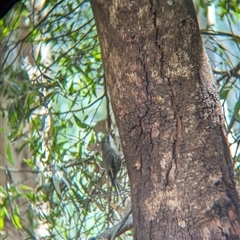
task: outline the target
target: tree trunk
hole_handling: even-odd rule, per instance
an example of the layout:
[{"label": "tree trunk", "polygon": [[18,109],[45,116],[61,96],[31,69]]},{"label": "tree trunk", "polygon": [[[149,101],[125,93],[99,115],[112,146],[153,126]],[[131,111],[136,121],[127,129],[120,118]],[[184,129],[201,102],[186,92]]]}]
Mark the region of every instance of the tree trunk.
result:
[{"label": "tree trunk", "polygon": [[[12,165],[7,161],[6,152],[6,148],[9,143],[7,136],[10,131],[9,127],[7,123],[8,119],[6,116],[4,119],[0,113],[0,128],[2,128],[2,132],[0,134],[0,186],[6,189],[7,184],[9,186],[15,187],[18,189],[19,185],[23,184],[33,188],[36,186],[36,175],[27,171],[30,170],[27,165],[23,160],[31,157],[31,153],[28,147],[26,147],[20,152],[19,150],[25,142],[20,140],[10,144],[11,148],[11,153],[14,160],[14,165]],[[12,221],[6,217],[4,219],[4,228],[1,233],[4,235],[0,234],[3,238],[1,239],[10,239],[19,240],[24,239],[28,236],[25,232],[20,230],[15,227]],[[21,219],[21,225],[28,228],[29,230],[33,230],[29,221],[27,213],[28,213],[28,209],[27,200],[24,198],[16,197],[16,202],[19,208]],[[4,205],[9,207],[7,208],[10,218],[12,218],[12,210],[6,202],[11,200],[13,197],[7,200],[3,194]],[[9,100],[3,99],[0,95],[0,102],[4,102],[7,107],[7,101]],[[15,206],[15,202],[9,202],[14,206]]]},{"label": "tree trunk", "polygon": [[208,61],[203,47],[193,3],[189,0],[163,1],[92,0],[92,6],[97,26],[106,78],[116,119],[119,129],[131,184],[133,209],[134,229],[135,239],[218,239],[240,239],[240,222],[239,199],[235,188],[233,169],[218,98],[215,89]]}]

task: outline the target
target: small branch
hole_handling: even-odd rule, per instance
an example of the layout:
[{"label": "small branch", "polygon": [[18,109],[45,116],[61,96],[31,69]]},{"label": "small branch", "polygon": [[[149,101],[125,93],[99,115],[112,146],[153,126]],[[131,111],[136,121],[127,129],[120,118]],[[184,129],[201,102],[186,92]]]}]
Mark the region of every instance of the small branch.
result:
[{"label": "small branch", "polygon": [[95,237],[90,238],[89,240],[108,239],[114,240],[115,238],[128,230],[132,229],[133,225],[133,219],[132,214],[130,217],[131,211],[132,213],[132,208],[128,210],[124,216],[121,221],[112,227],[101,233]]},{"label": "small branch", "polygon": [[218,31],[214,31],[204,30],[206,29],[202,30],[204,29],[200,30],[201,34],[215,36],[223,36],[235,38],[239,40],[240,40],[240,36],[230,33]]},{"label": "small branch", "polygon": [[[70,110],[64,112],[64,111],[58,113],[56,113],[60,115],[61,113],[61,115],[64,114],[72,113],[82,111],[89,108],[90,107],[97,103],[97,102],[105,97],[105,94],[104,94],[101,96],[96,100],[90,104],[86,106],[79,109],[72,110],[68,111]],[[54,114],[56,114],[55,112]]]},{"label": "small branch", "polygon": [[116,237],[120,229],[123,227],[127,220],[129,216],[132,212],[132,208],[131,207],[120,222],[119,225],[113,233],[111,239],[111,240],[115,240]]},{"label": "small branch", "polygon": [[11,168],[0,166],[0,170],[4,171],[13,172],[28,172],[35,173],[39,173],[41,172],[37,170],[33,170],[25,169],[26,170],[18,169]]},{"label": "small branch", "polygon": [[238,71],[240,70],[240,61],[236,66],[229,71],[224,72],[220,72],[215,70],[213,72],[216,74],[223,74],[221,75],[223,76],[218,79],[217,80],[218,83],[226,77],[229,76],[229,77],[233,76],[235,77],[239,77]]}]

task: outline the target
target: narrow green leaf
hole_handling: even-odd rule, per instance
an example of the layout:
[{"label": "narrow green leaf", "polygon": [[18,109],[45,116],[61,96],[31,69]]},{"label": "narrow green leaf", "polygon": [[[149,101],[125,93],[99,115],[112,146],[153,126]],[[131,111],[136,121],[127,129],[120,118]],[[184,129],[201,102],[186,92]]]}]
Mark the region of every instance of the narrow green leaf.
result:
[{"label": "narrow green leaf", "polygon": [[6,155],[7,159],[10,164],[14,165],[14,162],[11,152],[10,144],[8,142],[6,150]]},{"label": "narrow green leaf", "polygon": [[228,95],[228,94],[232,87],[230,86],[225,86],[227,85],[223,86],[220,90],[219,94],[221,99],[226,99]]},{"label": "narrow green leaf", "polygon": [[5,214],[5,210],[3,209],[6,207],[1,207],[0,210],[0,218],[3,218]]},{"label": "narrow green leaf", "polygon": [[77,115],[73,115],[74,117],[74,119],[78,127],[79,126],[81,128],[86,128],[89,126],[83,122],[77,117],[75,116]]},{"label": "narrow green leaf", "polygon": [[240,98],[235,105],[234,110],[234,115],[237,120],[240,121]]},{"label": "narrow green leaf", "polygon": [[4,207],[4,212],[7,218],[10,219],[10,217],[6,207]]},{"label": "narrow green leaf", "polygon": [[22,226],[21,225],[19,216],[15,214],[13,214],[13,218],[12,221],[14,225],[17,229],[22,229]]},{"label": "narrow green leaf", "polygon": [[0,230],[3,230],[4,228],[4,218],[2,217],[0,217]]},{"label": "narrow green leaf", "polygon": [[4,228],[4,216],[5,216],[7,211],[5,207],[1,207],[0,210],[0,230],[3,230]]},{"label": "narrow green leaf", "polygon": [[11,134],[11,137],[13,138],[9,138],[12,142],[17,140],[18,138],[22,136],[22,131],[24,124],[24,123],[22,120],[21,122],[18,126],[17,130],[15,132],[14,130],[14,135]]},{"label": "narrow green leaf", "polygon": [[0,199],[2,199],[5,195],[6,197],[8,193],[7,193],[6,189],[2,186],[0,184]]},{"label": "narrow green leaf", "polygon": [[33,190],[33,188],[23,184],[21,184],[20,187],[21,190],[26,191],[32,192]]}]

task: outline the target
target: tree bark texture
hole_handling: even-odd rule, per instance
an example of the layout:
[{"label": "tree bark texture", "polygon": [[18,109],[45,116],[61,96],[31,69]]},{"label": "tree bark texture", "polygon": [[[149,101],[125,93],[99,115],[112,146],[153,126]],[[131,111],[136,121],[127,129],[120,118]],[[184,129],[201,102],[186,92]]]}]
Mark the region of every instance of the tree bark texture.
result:
[{"label": "tree bark texture", "polygon": [[209,65],[202,42],[193,3],[189,0],[168,1],[142,0],[137,1],[117,0],[92,0],[91,2],[99,36],[105,73],[115,116],[119,129],[131,184],[133,209],[134,229],[135,239],[195,239],[240,239],[240,222],[239,199],[235,188],[233,169],[218,98]]}]

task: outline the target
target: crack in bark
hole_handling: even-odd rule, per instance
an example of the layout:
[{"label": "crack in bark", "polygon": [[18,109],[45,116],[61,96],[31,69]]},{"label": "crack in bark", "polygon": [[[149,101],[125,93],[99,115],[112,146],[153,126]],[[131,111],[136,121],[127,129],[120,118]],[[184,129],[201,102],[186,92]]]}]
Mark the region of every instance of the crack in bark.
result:
[{"label": "crack in bark", "polygon": [[157,17],[156,9],[153,13],[154,18],[153,19],[153,23],[156,30],[157,28],[157,19],[156,21]]},{"label": "crack in bark", "polygon": [[163,71],[164,67],[164,55],[163,51],[161,51],[160,56],[160,75],[163,79],[164,77]]},{"label": "crack in bark", "polygon": [[153,8],[153,1],[151,0],[149,1],[150,5],[150,12],[152,12]]},{"label": "crack in bark", "polygon": [[149,239],[152,239],[152,220],[150,220],[150,224],[148,225],[150,225],[149,230]]},{"label": "crack in bark", "polygon": [[191,239],[194,239],[191,233],[190,232],[190,227],[188,225],[187,230],[188,234],[190,235]]},{"label": "crack in bark", "polygon": [[171,99],[172,99],[172,103],[174,110],[174,116],[177,122],[176,123],[176,138],[173,143],[173,150],[172,157],[177,167],[177,163],[179,150],[178,150],[181,137],[181,117],[177,108],[176,102],[176,98],[174,90],[171,82],[169,78],[168,79],[168,85],[172,94]]},{"label": "crack in bark", "polygon": [[143,63],[143,68],[145,73],[145,77],[146,83],[147,83],[145,89],[146,87],[146,91],[148,95],[149,97],[150,95],[150,94],[148,90],[149,82],[150,82],[148,78],[148,74],[145,63]]},{"label": "crack in bark", "polygon": [[170,165],[167,170],[166,175],[166,177],[165,181],[166,179],[165,188],[166,190],[167,185],[168,187],[169,182],[168,178],[169,180],[169,175],[172,168],[172,162],[171,160]]}]

